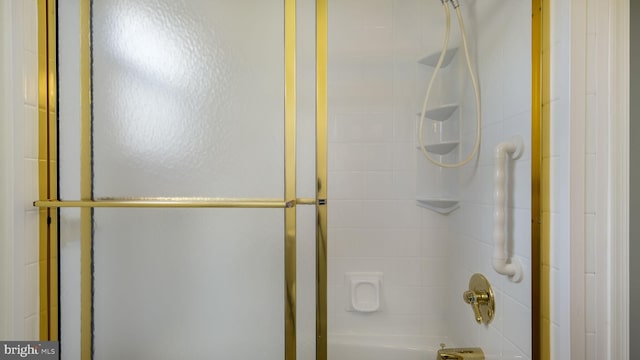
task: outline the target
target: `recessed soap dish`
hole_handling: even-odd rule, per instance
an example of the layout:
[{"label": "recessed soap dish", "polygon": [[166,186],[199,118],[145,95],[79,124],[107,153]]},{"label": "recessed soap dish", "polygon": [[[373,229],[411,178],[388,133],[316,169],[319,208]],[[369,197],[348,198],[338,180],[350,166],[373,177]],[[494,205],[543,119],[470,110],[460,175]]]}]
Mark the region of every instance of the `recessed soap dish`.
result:
[{"label": "recessed soap dish", "polygon": [[381,307],[381,293],[383,274],[380,272],[350,272],[345,274],[345,283],[347,290],[347,302],[346,311],[368,313],[380,311]]}]

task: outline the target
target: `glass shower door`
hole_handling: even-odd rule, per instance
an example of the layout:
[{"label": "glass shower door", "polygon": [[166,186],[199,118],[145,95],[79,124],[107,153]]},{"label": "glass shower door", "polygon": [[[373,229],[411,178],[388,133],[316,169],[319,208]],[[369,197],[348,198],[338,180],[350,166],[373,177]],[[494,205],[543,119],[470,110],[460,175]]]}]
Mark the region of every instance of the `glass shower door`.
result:
[{"label": "glass shower door", "polygon": [[285,46],[286,39],[296,35],[284,29],[296,14],[292,1],[171,1],[59,0],[57,11],[58,35],[59,200],[81,199],[75,204],[59,202],[60,212],[60,307],[61,350],[63,359],[175,359],[179,358],[274,359],[291,358],[291,333],[295,334],[295,264],[295,166],[290,165],[292,139],[284,134],[295,121],[295,99],[285,95],[293,78],[290,56],[296,49]]}]

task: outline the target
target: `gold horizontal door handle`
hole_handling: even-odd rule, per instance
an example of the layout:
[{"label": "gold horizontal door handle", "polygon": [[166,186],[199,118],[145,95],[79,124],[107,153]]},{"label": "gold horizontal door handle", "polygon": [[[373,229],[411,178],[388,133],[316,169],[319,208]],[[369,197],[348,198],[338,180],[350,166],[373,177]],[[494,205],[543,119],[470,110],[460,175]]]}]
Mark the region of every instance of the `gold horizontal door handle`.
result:
[{"label": "gold horizontal door handle", "polygon": [[33,206],[43,208],[67,208],[71,207],[80,208],[291,208],[297,205],[316,205],[316,199],[312,198],[299,198],[294,200],[276,199],[223,198],[189,198],[177,197],[171,198],[159,197],[157,198],[105,198],[90,200],[65,200],[55,199],[34,201]]}]

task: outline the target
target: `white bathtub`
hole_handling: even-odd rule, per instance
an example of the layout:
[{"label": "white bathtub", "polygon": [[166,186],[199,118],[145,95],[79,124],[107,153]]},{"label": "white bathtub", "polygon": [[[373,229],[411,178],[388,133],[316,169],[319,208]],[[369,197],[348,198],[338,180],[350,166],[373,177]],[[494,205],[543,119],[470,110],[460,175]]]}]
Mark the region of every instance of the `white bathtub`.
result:
[{"label": "white bathtub", "polygon": [[437,351],[440,347],[440,343],[446,343],[446,339],[433,337],[407,336],[389,336],[367,335],[336,334],[328,336],[328,360],[435,360]]}]

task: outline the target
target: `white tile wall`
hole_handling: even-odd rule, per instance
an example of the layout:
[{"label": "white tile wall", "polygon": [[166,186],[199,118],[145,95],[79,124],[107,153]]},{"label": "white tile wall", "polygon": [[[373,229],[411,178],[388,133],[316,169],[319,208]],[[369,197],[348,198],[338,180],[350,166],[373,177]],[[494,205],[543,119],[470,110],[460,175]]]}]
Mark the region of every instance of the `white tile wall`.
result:
[{"label": "white tile wall", "polygon": [[[448,253],[446,224],[441,217],[415,205],[416,190],[414,128],[421,95],[417,90],[426,80],[418,74],[425,71],[416,61],[426,54],[420,45],[424,23],[424,3],[419,1],[380,0],[376,1],[344,1],[331,3],[329,19],[329,199],[329,332],[334,333],[357,332],[368,334],[425,335],[441,335],[444,322],[440,305],[447,302],[442,288],[445,284],[442,269],[447,265],[445,257]],[[345,311],[346,293],[343,274],[350,271],[380,271],[384,273],[383,312],[371,314],[357,314]],[[439,307],[428,305],[428,298]]]},{"label": "white tile wall", "polygon": [[[531,234],[530,168],[531,151],[530,115],[531,83],[529,75],[530,63],[530,20],[531,4],[527,1],[505,3],[495,8],[493,3],[475,3],[477,15],[467,14],[472,19],[466,24],[478,63],[478,75],[483,97],[483,111],[482,146],[477,167],[469,166],[460,171],[459,180],[461,208],[449,216],[448,223],[452,248],[451,259],[459,269],[452,272],[449,291],[449,299],[458,299],[468,282],[471,274],[478,272],[486,276],[492,284],[497,297],[496,319],[488,326],[478,326],[473,319],[468,305],[454,301],[448,311],[454,317],[450,324],[451,338],[460,346],[482,346],[489,359],[531,358],[531,298],[530,294],[531,274]],[[512,187],[509,213],[513,252],[524,263],[525,277],[521,283],[514,284],[494,271],[491,263],[493,247],[493,152],[497,144],[515,135],[522,135],[527,150],[522,158],[514,162],[510,183]],[[473,128],[473,118],[463,120],[462,131]],[[491,17],[480,17],[490,9],[495,9]],[[472,114],[473,102],[467,102],[468,113]]]},{"label": "white tile wall", "polygon": [[7,105],[4,110],[7,116],[1,120],[6,121],[10,130],[6,145],[8,151],[0,159],[4,169],[8,169],[7,179],[11,192],[1,194],[11,214],[5,214],[9,222],[4,232],[8,239],[1,239],[11,244],[8,248],[12,249],[10,265],[5,269],[8,274],[6,279],[11,278],[9,292],[12,298],[9,303],[0,305],[5,307],[2,312],[11,314],[6,327],[2,328],[2,337],[6,340],[36,340],[39,336],[38,320],[39,313],[38,292],[39,286],[38,255],[38,212],[32,207],[32,203],[37,197],[38,162],[37,101],[38,92],[37,23],[36,0],[13,0],[4,2],[1,6],[3,15],[3,50],[2,57],[3,71],[7,69],[8,77],[3,79],[3,103]]},{"label": "white tile wall", "polygon": [[[380,334],[433,335],[449,337],[449,345],[482,346],[492,358],[531,358],[530,327],[530,149],[514,167],[513,232],[516,236],[515,252],[524,262],[527,275],[521,284],[512,284],[496,275],[491,266],[493,147],[517,132],[530,144],[530,79],[527,65],[530,61],[530,2],[518,1],[497,7],[493,2],[477,3],[465,10],[472,54],[478,54],[485,120],[479,167],[470,166],[460,172],[461,208],[447,217],[416,206],[413,198],[423,184],[416,183],[415,114],[421,107],[430,70],[416,63],[418,59],[439,49],[443,29],[441,4],[416,1],[383,0],[374,2],[348,1],[332,3],[329,19],[329,114],[330,120],[329,207],[329,333],[358,332]],[[345,311],[346,291],[343,274],[349,271],[380,271],[385,274],[383,312],[371,314],[354,314]],[[488,327],[475,325],[470,307],[460,299],[473,272],[482,272],[493,281],[499,303],[496,321]],[[434,96],[434,103],[453,97],[456,81],[448,91],[445,83],[438,87],[447,96]],[[464,93],[464,111],[473,114],[473,93]],[[461,131],[467,134],[473,125],[472,120],[465,119]],[[486,21],[479,19],[490,10],[500,9]],[[466,76],[464,63],[457,63],[462,75]],[[458,41],[454,19],[453,42]],[[376,14],[370,19],[362,14]]]},{"label": "white tile wall", "polygon": [[15,32],[20,32],[19,28],[22,28],[23,63],[22,68],[24,92],[24,120],[24,143],[16,139],[15,146],[24,148],[24,213],[23,217],[24,229],[24,238],[16,241],[22,240],[24,248],[24,264],[25,268],[24,277],[24,332],[23,339],[39,339],[39,304],[38,300],[39,290],[38,241],[39,237],[38,226],[38,210],[33,208],[32,202],[38,198],[38,84],[38,59],[37,50],[38,46],[37,31],[37,0],[23,0],[15,3],[21,3],[23,10],[22,18],[16,19]]}]

